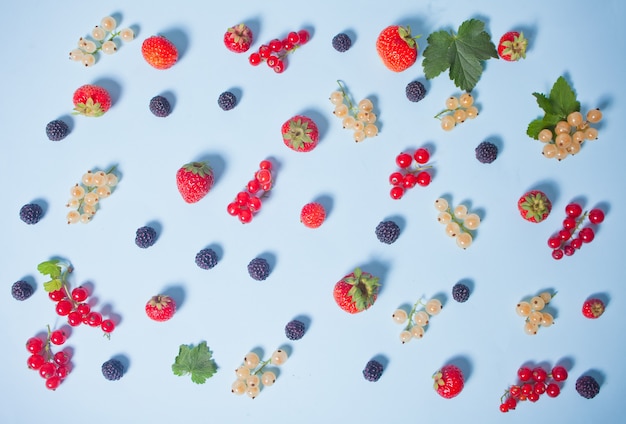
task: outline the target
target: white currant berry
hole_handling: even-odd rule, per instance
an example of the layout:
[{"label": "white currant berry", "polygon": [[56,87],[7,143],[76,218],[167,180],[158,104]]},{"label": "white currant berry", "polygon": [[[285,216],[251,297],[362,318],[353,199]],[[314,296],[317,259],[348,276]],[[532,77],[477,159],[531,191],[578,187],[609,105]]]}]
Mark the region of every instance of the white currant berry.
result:
[{"label": "white currant berry", "polygon": [[110,40],[107,41],[103,43],[101,48],[103,52],[104,53],[110,55],[110,54],[114,54],[117,50],[117,46],[114,41]]},{"label": "white currant berry", "polygon": [[135,36],[134,31],[130,28],[125,28],[120,31],[120,38],[125,42],[129,42],[133,40]]},{"label": "white currant berry", "polygon": [[107,16],[101,19],[101,27],[105,30],[109,32],[111,32],[116,28],[117,24],[116,20],[111,16]]},{"label": "white currant berry", "polygon": [[106,36],[106,32],[103,28],[99,26],[95,26],[92,30],[91,34],[94,39],[95,40],[100,41],[104,40]]}]

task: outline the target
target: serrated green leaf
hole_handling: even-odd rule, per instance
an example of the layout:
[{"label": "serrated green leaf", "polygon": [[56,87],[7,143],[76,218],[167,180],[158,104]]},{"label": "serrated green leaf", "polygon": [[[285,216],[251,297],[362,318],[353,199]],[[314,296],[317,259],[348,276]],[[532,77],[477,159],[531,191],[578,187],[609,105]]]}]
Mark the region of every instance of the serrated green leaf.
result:
[{"label": "serrated green leaf", "polygon": [[554,113],[559,115],[564,118],[572,112],[580,110],[580,103],[577,101],[575,93],[564,77],[560,76],[552,87],[550,94],[550,100],[554,109]]},{"label": "serrated green leaf", "polygon": [[428,44],[423,53],[423,66],[426,79],[431,79],[436,77],[450,67],[450,55],[449,50],[455,40],[452,35],[446,31],[440,30],[429,35],[427,39]]},{"label": "serrated green leaf", "polygon": [[46,292],[50,292],[60,290],[63,286],[63,284],[61,280],[57,278],[58,279],[53,279],[49,281],[44,283],[43,285]]},{"label": "serrated green leaf", "polygon": [[173,373],[178,376],[190,375],[193,383],[200,384],[205,383],[207,379],[213,376],[217,370],[217,366],[212,358],[212,354],[205,341],[196,346],[190,345],[181,345],[179,349],[179,353],[175,360],[175,362],[172,366]]},{"label": "serrated green leaf", "polygon": [[61,275],[61,268],[58,266],[59,260],[55,259],[43,262],[38,265],[37,268],[40,273],[44,275],[48,275],[53,279]]},{"label": "serrated green leaf", "polygon": [[545,94],[539,93],[533,93],[533,95],[536,99],[539,106],[546,114],[554,114],[554,109],[553,105],[551,101]]}]

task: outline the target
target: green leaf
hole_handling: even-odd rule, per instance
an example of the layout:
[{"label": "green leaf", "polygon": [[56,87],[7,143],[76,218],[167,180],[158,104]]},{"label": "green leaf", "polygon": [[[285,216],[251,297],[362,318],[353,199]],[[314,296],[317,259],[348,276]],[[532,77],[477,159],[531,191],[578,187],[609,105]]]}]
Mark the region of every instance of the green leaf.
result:
[{"label": "green leaf", "polygon": [[566,118],[569,113],[580,110],[580,103],[577,101],[575,93],[563,76],[560,76],[554,84],[550,93],[550,101],[552,102],[554,109],[554,113]]},{"label": "green leaf", "polygon": [[542,110],[547,114],[554,114],[554,108],[550,99],[545,95],[541,93],[533,93],[533,96],[535,96],[537,103]]},{"label": "green leaf", "polygon": [[44,289],[46,292],[50,292],[60,290],[63,286],[62,280],[61,280],[57,278],[44,283]]},{"label": "green leaf", "polygon": [[475,87],[483,72],[483,62],[491,58],[497,58],[498,54],[489,34],[484,31],[484,22],[476,19],[471,19],[462,23],[457,34],[440,31],[432,33],[427,39],[428,45],[423,54],[424,58],[423,65],[426,78],[431,79],[448,69],[450,78],[458,88],[469,92]]},{"label": "green leaf", "polygon": [[61,274],[61,268],[57,265],[60,261],[55,259],[43,262],[38,265],[37,268],[40,273],[44,275],[49,275],[52,279],[59,277]]},{"label": "green leaf", "polygon": [[178,376],[191,375],[191,380],[197,384],[203,384],[206,380],[214,375],[217,370],[217,366],[212,358],[212,353],[209,349],[205,341],[196,346],[190,345],[181,345],[179,349],[179,353],[175,360],[175,362],[172,366],[173,373]]}]

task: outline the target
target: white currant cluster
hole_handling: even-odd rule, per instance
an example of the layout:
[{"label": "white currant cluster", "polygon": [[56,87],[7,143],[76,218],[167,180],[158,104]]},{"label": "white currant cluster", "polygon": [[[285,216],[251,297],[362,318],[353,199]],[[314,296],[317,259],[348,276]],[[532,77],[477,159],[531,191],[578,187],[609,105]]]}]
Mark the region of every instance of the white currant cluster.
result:
[{"label": "white currant cluster", "polygon": [[479,113],[478,109],[474,104],[474,97],[469,93],[464,93],[459,96],[460,97],[452,96],[446,99],[445,105],[446,109],[437,114],[435,118],[440,119],[442,129],[446,131],[451,131],[456,125],[464,122],[468,119],[473,119],[477,117]]},{"label": "white currant cluster", "polygon": [[437,219],[441,224],[445,225],[445,231],[448,236],[455,238],[458,246],[464,249],[468,248],[472,244],[473,238],[471,232],[479,227],[481,222],[480,217],[475,213],[468,213],[468,209],[465,205],[461,204],[452,209],[445,198],[438,198],[435,202],[435,208],[440,212]]},{"label": "white currant cluster", "polygon": [[262,362],[260,358],[255,352],[250,352],[244,357],[243,364],[235,369],[236,379],[231,386],[231,392],[237,395],[241,395],[245,394],[249,397],[253,399],[258,396],[262,388],[272,386],[275,382],[277,377],[275,371],[267,367],[271,365],[280,366],[286,362],[288,358],[287,352],[282,349],[276,349],[272,354],[270,358]]},{"label": "white currant cluster", "polygon": [[111,16],[107,16],[101,19],[100,25],[96,25],[91,32],[91,38],[80,37],[77,48],[70,51],[69,58],[74,61],[82,63],[86,67],[93,66],[96,62],[96,56],[99,51],[109,55],[114,54],[118,48],[116,41],[117,36],[124,42],[129,42],[133,40],[135,36],[134,31],[130,28],[126,28],[116,31],[117,23],[115,19]]},{"label": "white currant cluster", "polygon": [[543,292],[538,295],[533,297],[528,301],[521,301],[516,306],[516,313],[520,316],[525,318],[524,330],[527,335],[536,335],[540,327],[550,327],[554,322],[553,315],[543,309],[551,302],[556,293]]},{"label": "white currant cluster", "polygon": [[400,341],[404,344],[408,342],[414,338],[419,339],[423,337],[425,330],[429,323],[430,317],[439,314],[442,309],[442,304],[437,298],[433,298],[424,303],[420,300],[416,302],[408,313],[404,308],[398,308],[392,315],[393,321],[398,324],[406,324],[403,330],[399,335]]},{"label": "white currant cluster", "polygon": [[97,172],[88,171],[81,177],[81,182],[74,185],[70,190],[70,198],[66,205],[70,210],[66,216],[68,224],[83,223],[89,223],[97,211],[100,199],[108,197],[118,182],[118,176],[113,173],[114,167],[108,171],[95,171]]},{"label": "white currant cluster", "polygon": [[368,138],[378,135],[378,126],[375,124],[377,117],[373,110],[374,108],[373,102],[367,98],[362,100],[355,106],[341,82],[337,80],[340,90],[331,92],[329,99],[335,107],[333,114],[342,120],[343,129],[353,129],[353,138],[355,142],[360,142]]},{"label": "white currant cluster", "polygon": [[602,119],[602,113],[598,108],[588,111],[585,121],[581,112],[577,111],[571,112],[564,121],[559,121],[555,126],[553,130],[547,128],[540,131],[538,135],[538,140],[545,144],[542,153],[547,158],[555,158],[560,161],[570,155],[574,155],[579,152],[584,141],[589,140],[595,140],[599,137],[597,128],[591,126],[591,124],[598,124]]}]

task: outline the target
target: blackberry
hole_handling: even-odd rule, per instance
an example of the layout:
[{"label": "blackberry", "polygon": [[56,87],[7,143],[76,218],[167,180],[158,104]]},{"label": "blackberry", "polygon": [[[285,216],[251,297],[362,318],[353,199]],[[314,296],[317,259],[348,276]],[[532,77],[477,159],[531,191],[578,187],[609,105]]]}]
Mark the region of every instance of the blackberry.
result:
[{"label": "blackberry", "polygon": [[264,280],[268,277],[270,272],[270,268],[269,264],[266,259],[260,258],[255,258],[249,263],[247,268],[250,276],[254,279],[260,281]]},{"label": "blackberry", "polygon": [[103,363],[101,368],[103,376],[108,380],[112,381],[119,380],[123,375],[124,371],[124,367],[122,363],[118,360],[114,359],[110,359]]},{"label": "blackberry", "polygon": [[26,281],[21,280],[13,283],[11,290],[12,295],[16,300],[23,301],[29,298],[33,294],[34,290],[32,286]]},{"label": "blackberry", "polygon": [[218,104],[221,109],[225,111],[232,110],[235,106],[237,101],[236,96],[231,92],[227,91],[222,93],[221,93],[218,98]]},{"label": "blackberry", "polygon": [[150,111],[157,117],[167,117],[171,111],[171,107],[169,101],[164,96],[157,95],[150,100],[149,107]]},{"label": "blackberry", "polygon": [[64,121],[60,120],[53,120],[46,125],[46,134],[51,141],[59,141],[65,138],[69,133],[69,127]]},{"label": "blackberry", "polygon": [[135,242],[138,247],[143,248],[147,248],[153,245],[156,241],[157,236],[156,232],[154,228],[147,226],[145,226],[138,229],[137,228]]},{"label": "blackberry", "polygon": [[422,83],[418,81],[414,81],[409,83],[406,87],[406,95],[409,101],[414,102],[418,102],[424,98],[426,94],[426,89]]},{"label": "blackberry", "polygon": [[381,221],[377,226],[375,232],[377,237],[380,242],[387,244],[391,244],[395,242],[399,236],[400,232],[400,228],[395,222],[391,221]]},{"label": "blackberry", "polygon": [[332,40],[332,44],[333,48],[339,52],[345,52],[350,49],[351,45],[352,45],[352,41],[348,35],[344,33],[340,33],[334,36]]},{"label": "blackberry", "polygon": [[578,378],[575,384],[576,391],[583,397],[587,399],[591,399],[595,397],[599,393],[600,389],[600,385],[595,378],[589,375],[585,375]]},{"label": "blackberry", "polygon": [[43,214],[43,210],[41,206],[37,204],[31,203],[32,204],[27,204],[23,206],[20,210],[20,219],[27,224],[31,225],[35,224],[39,222]]},{"label": "blackberry", "polygon": [[497,158],[498,150],[497,146],[493,143],[486,141],[482,141],[475,149],[476,158],[477,158],[479,162],[488,164],[493,162]]},{"label": "blackberry", "polygon": [[216,252],[213,249],[207,248],[200,250],[197,254],[195,258],[195,262],[197,266],[203,269],[210,269],[217,265],[218,260]]},{"label": "blackberry", "polygon": [[375,382],[378,381],[382,374],[383,370],[383,365],[379,362],[375,360],[370,360],[366,365],[363,371],[363,375],[365,379],[371,382]]},{"label": "blackberry", "polygon": [[290,340],[297,340],[301,339],[304,335],[305,331],[305,323],[295,319],[287,323],[285,327],[285,331],[286,337]]},{"label": "blackberry", "polygon": [[452,291],[452,295],[455,301],[456,301],[460,303],[466,302],[469,298],[470,294],[470,290],[468,286],[462,283],[457,283],[453,286]]}]

